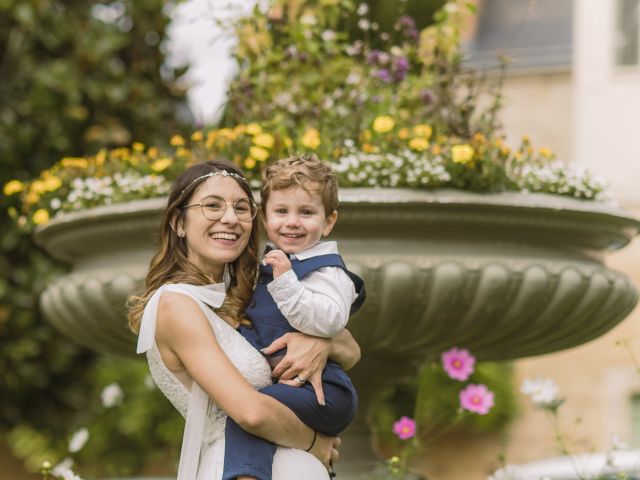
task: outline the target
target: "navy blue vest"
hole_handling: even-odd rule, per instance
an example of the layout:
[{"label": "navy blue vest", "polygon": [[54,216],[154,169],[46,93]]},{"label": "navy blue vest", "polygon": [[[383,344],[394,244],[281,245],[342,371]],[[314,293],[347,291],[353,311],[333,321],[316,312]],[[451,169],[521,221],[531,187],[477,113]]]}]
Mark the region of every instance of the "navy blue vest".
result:
[{"label": "navy blue vest", "polygon": [[[267,288],[267,284],[273,281],[273,273],[271,265],[261,265],[259,278],[249,306],[245,311],[246,316],[254,323],[252,327],[240,327],[240,332],[255,348],[259,350],[267,346],[286,333],[297,331],[288,322],[279,310],[276,303]],[[354,283],[357,295],[356,299],[351,306],[350,315],[354,314],[362,305],[366,295],[363,281],[360,277],[348,271],[340,255],[336,254],[325,254],[303,260],[291,259],[292,269],[300,280],[313,271],[329,266],[341,268],[346,272]],[[285,354],[284,349],[273,354],[272,357],[280,358]]]}]

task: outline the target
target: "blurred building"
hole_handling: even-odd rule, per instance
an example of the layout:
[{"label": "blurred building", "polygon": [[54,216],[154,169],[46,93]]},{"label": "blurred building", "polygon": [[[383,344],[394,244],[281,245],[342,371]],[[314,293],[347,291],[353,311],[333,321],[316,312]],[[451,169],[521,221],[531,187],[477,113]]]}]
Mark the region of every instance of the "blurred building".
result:
[{"label": "blurred building", "polygon": [[[467,44],[470,63],[489,72],[497,66],[496,55],[508,55],[511,60],[504,88],[505,104],[501,118],[510,143],[517,144],[523,134],[529,135],[534,145],[552,148],[561,160],[586,167],[609,182],[611,198],[640,217],[640,121],[640,0],[479,0],[477,20]],[[631,448],[640,449],[640,370],[631,356],[640,350],[640,307],[617,327],[602,337],[585,345],[554,354],[519,360],[515,369],[517,385],[526,377],[551,377],[557,382],[566,401],[560,410],[560,424],[570,450],[577,452],[607,451],[612,447],[612,437],[616,436]],[[505,454],[507,463],[524,463],[559,456],[559,451],[552,425],[541,411],[534,409],[527,397],[521,396],[521,413],[507,432],[505,444],[499,435],[474,439],[458,438],[449,444],[423,453],[424,471],[431,480],[466,480],[485,479],[490,471],[498,465],[498,454]],[[622,251],[609,254],[608,263],[613,269],[623,272],[640,286],[640,239]]]}]

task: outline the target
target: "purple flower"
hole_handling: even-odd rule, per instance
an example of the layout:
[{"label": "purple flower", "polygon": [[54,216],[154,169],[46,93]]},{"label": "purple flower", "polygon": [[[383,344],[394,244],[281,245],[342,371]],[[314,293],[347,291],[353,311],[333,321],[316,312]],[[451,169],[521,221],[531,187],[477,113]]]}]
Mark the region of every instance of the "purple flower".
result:
[{"label": "purple flower", "polygon": [[431,104],[435,100],[435,96],[432,90],[428,89],[423,89],[420,93],[420,97],[422,101],[426,104]]},{"label": "purple flower", "polygon": [[416,421],[406,416],[402,416],[398,421],[394,422],[393,431],[401,440],[405,440],[414,437],[416,432]]},{"label": "purple flower", "polygon": [[380,57],[381,51],[379,50],[373,49],[368,55],[366,60],[368,64],[373,65],[377,65],[380,59]]},{"label": "purple flower", "polygon": [[380,79],[381,80],[385,83],[390,83],[391,81],[391,76],[388,70],[386,69],[378,69],[374,74],[375,77]]},{"label": "purple flower", "polygon": [[393,75],[394,81],[399,82],[403,80],[406,76],[408,72],[409,68],[409,60],[405,57],[395,57],[393,64]]},{"label": "purple flower", "polygon": [[406,15],[402,15],[402,16],[398,18],[397,23],[398,26],[402,28],[415,28],[416,24],[414,19],[410,16]]},{"label": "purple flower", "polygon": [[466,388],[461,391],[459,395],[460,403],[461,408],[468,411],[482,415],[486,414],[490,411],[494,404],[494,395],[484,384],[469,384]]},{"label": "purple flower", "polygon": [[450,378],[465,382],[474,371],[475,359],[466,349],[459,349],[455,347],[443,353],[441,358],[444,370],[445,370]]}]

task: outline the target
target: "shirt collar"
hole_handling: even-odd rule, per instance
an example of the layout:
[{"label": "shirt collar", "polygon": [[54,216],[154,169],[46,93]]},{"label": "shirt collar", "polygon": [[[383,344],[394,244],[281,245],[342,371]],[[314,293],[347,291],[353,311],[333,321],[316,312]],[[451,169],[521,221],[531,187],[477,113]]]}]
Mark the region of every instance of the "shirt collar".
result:
[{"label": "shirt collar", "polygon": [[[305,260],[312,257],[329,254],[338,254],[337,241],[326,241],[324,242],[319,242],[312,246],[302,251],[295,254],[289,254],[290,258],[294,258],[300,260]],[[274,248],[277,248],[270,242],[267,244]]]}]

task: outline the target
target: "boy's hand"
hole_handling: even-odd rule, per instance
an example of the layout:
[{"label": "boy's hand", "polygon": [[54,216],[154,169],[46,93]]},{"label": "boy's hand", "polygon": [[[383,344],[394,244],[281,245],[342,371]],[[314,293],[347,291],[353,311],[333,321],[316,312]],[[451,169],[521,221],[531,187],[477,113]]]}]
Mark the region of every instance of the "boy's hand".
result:
[{"label": "boy's hand", "polygon": [[290,261],[286,253],[281,250],[270,250],[265,256],[263,260],[263,264],[272,266],[274,279],[277,278],[286,272],[291,270],[292,266]]}]

